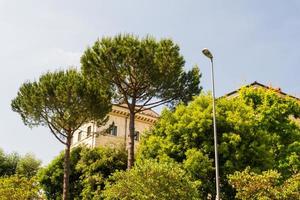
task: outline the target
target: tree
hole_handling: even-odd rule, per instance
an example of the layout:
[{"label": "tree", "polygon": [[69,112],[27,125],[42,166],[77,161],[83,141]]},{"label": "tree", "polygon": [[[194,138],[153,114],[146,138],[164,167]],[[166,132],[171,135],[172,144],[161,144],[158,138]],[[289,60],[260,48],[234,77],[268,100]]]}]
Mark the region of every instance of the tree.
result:
[{"label": "tree", "polygon": [[236,172],[228,177],[229,178],[229,182],[237,191],[236,198],[244,200],[261,200],[259,199],[268,200],[296,200],[300,199],[300,173],[294,175],[286,180],[282,180],[281,174],[276,171],[272,170],[265,171],[260,174],[254,173],[256,172],[251,172],[250,167],[241,172]]},{"label": "tree", "polygon": [[19,160],[20,162],[20,157],[21,157],[17,152],[13,152],[9,154],[5,154],[0,148],[0,176],[10,176],[16,174],[16,171]]},{"label": "tree", "polygon": [[[102,194],[102,190],[104,189],[106,180],[111,174],[117,170],[125,170],[127,165],[126,160],[127,156],[123,149],[115,148],[114,149],[101,147],[94,148],[92,149],[84,147],[76,147],[71,150],[70,161],[70,199],[90,199],[99,199],[98,197]],[[59,156],[52,160],[50,164],[38,172],[38,181],[45,194],[48,199],[54,199],[58,200],[62,199],[62,190],[63,186],[61,182],[63,178],[63,171],[64,151]]]},{"label": "tree", "polygon": [[20,88],[17,97],[12,100],[12,110],[20,114],[23,120],[24,124],[31,127],[36,126],[48,126],[51,132],[56,138],[60,142],[65,145],[64,171],[63,198],[64,200],[68,199],[69,172],[70,168],[70,150],[71,142],[74,132],[85,123],[86,123],[92,120],[103,121],[106,115],[111,109],[111,102],[110,95],[104,84],[93,85],[87,83],[86,79],[79,73],[75,70],[69,70],[65,71],[58,71],[51,73],[49,72],[41,76],[38,81],[24,83]]},{"label": "tree", "polygon": [[120,35],[115,37],[109,37],[96,41],[94,45],[85,51],[81,59],[83,73],[90,80],[105,82],[110,85],[112,90],[115,92],[114,101],[117,103],[123,103],[127,104],[129,110],[130,116],[128,147],[128,169],[132,168],[134,161],[134,145],[135,123],[135,115],[148,109],[167,103],[173,104],[181,100],[187,103],[193,96],[200,93],[199,81],[200,75],[197,66],[188,72],[183,72],[184,60],[180,54],[178,45],[174,44],[171,39],[165,39],[158,41],[151,37],[140,39],[131,35]]},{"label": "tree", "polygon": [[[63,184],[61,180],[63,180],[64,174],[63,167],[64,169],[64,162],[65,152],[61,152],[58,156],[51,161],[48,165],[40,170],[37,175],[37,179],[47,198],[47,199],[60,200],[62,199]],[[72,199],[77,200],[81,199],[80,194],[83,189],[83,186],[80,179],[82,172],[77,170],[76,167],[81,157],[80,155],[82,151],[83,147],[76,147],[71,149],[70,156],[70,172],[69,179],[70,183],[69,188],[69,198]]]},{"label": "tree", "polygon": [[118,172],[114,173],[110,180],[111,183],[107,186],[104,192],[104,196],[106,200],[144,200],[148,199],[161,200],[167,200],[180,199],[193,200],[200,199],[197,189],[197,183],[193,182],[185,172],[180,166],[180,165],[173,162],[157,162],[153,160],[151,161],[149,160],[142,163],[138,163],[131,170]]},{"label": "tree", "polygon": [[[220,176],[222,199],[234,199],[235,195],[235,191],[228,183],[227,176],[237,171],[242,171],[249,165],[254,172],[259,172],[271,169],[275,169],[279,171],[284,178],[289,178],[295,173],[300,170],[300,128],[294,119],[300,116],[300,104],[295,99],[280,96],[276,92],[263,89],[253,88],[242,88],[237,97],[231,98],[220,98],[217,102],[217,117]],[[137,159],[142,160],[151,158],[155,158],[159,159],[168,157],[180,163],[184,163],[185,168],[192,176],[196,180],[200,180],[202,183],[200,190],[204,196],[214,195],[215,189],[214,185],[215,179],[213,165],[214,154],[212,116],[212,103],[211,96],[202,94],[187,106],[183,105],[177,106],[174,112],[169,110],[164,110],[159,120],[152,131],[142,140],[139,149]],[[197,168],[197,166],[206,166],[202,168]]]},{"label": "tree", "polygon": [[82,200],[95,200],[102,199],[102,194],[108,177],[112,175],[115,171],[122,170],[126,170],[127,164],[127,155],[124,148],[120,147],[114,148],[108,148],[98,147],[100,148],[88,149],[84,149],[81,153],[81,158],[76,167],[76,169],[82,173],[80,180],[83,187],[81,194]]},{"label": "tree", "polygon": [[16,173],[24,176],[28,178],[35,176],[40,167],[41,163],[41,161],[35,158],[36,157],[32,154],[26,154],[25,156],[21,157],[18,163],[17,162]]},{"label": "tree", "polygon": [[0,177],[0,194],[1,200],[15,200],[34,199],[38,199],[40,196],[39,192],[39,188],[35,180],[33,179],[28,179],[28,178],[16,175],[11,175],[13,176],[5,177]]},{"label": "tree", "polygon": [[0,151],[0,177],[7,176],[17,175],[24,176],[28,178],[35,176],[40,167],[41,161],[35,158],[36,157],[32,154],[27,154],[24,156],[19,155],[17,152],[13,152],[9,154],[5,154],[1,148]]}]

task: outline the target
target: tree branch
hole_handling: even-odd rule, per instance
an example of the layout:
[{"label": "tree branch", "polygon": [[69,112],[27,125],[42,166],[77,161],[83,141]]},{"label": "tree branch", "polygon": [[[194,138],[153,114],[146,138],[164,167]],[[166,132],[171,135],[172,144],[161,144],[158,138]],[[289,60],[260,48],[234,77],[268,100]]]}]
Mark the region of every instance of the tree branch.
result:
[{"label": "tree branch", "polygon": [[74,133],[74,132],[78,130],[85,122],[86,124],[87,119],[83,120],[82,123],[81,121],[77,127],[76,126],[72,133],[72,138]]},{"label": "tree branch", "polygon": [[[48,126],[50,129],[52,133],[56,138],[58,140],[62,143],[62,144],[67,145],[67,143],[60,139],[52,128],[50,124],[48,124]],[[59,134],[61,134],[60,132]],[[62,133],[62,135],[63,135],[63,134]]]},{"label": "tree branch", "polygon": [[148,100],[144,102],[145,103],[141,106],[140,107],[137,111],[134,112],[137,113],[141,111],[149,101],[152,101],[150,100],[154,97],[150,97],[149,99],[148,97]]},{"label": "tree branch", "polygon": [[[168,100],[163,101],[159,101],[159,102],[152,103],[153,106],[147,107],[144,109],[140,109],[139,112],[141,112],[152,109],[152,108],[162,105],[171,101],[175,100],[177,98],[173,98]],[[147,106],[149,105],[144,105]]]},{"label": "tree branch", "polygon": [[63,134],[61,131],[56,128],[56,125],[55,127],[49,119],[48,120],[47,113],[46,115],[43,111],[41,114],[42,117],[46,122],[48,126],[51,125],[52,126],[51,131],[54,129],[56,132],[64,136],[65,137],[67,137],[67,135]]}]

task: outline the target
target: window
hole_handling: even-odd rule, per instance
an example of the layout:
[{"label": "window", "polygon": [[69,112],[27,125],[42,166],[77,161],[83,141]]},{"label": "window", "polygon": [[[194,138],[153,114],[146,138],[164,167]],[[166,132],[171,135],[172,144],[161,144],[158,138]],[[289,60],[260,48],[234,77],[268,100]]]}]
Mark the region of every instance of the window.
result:
[{"label": "window", "polygon": [[87,129],[87,136],[88,138],[91,134],[91,126],[88,126]]},{"label": "window", "polygon": [[110,135],[117,136],[117,126],[113,125],[110,127],[109,133]]},{"label": "window", "polygon": [[82,132],[81,130],[80,132],[78,132],[77,142],[78,141],[80,141],[81,140]]},{"label": "window", "polygon": [[134,136],[134,140],[139,141],[140,139],[140,135],[139,131],[136,131]]}]

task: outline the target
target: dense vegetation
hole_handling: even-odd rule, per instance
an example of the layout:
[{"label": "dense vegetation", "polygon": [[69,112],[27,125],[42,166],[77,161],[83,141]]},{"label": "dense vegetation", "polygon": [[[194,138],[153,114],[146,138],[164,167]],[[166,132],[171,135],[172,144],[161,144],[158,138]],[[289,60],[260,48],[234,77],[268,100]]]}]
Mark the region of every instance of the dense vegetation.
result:
[{"label": "dense vegetation", "polygon": [[0,177],[0,194],[1,200],[22,200],[26,199],[30,200],[37,199],[42,196],[41,195],[39,189],[35,180],[31,178],[31,179],[22,176],[16,175],[11,175],[13,176]]},{"label": "dense vegetation", "polygon": [[174,162],[159,162],[152,160],[148,160],[142,163],[136,164],[134,168],[128,171],[122,171],[114,173],[112,177],[110,177],[110,184],[108,184],[104,193],[105,199],[110,200],[144,200],[148,199],[159,200],[167,200],[182,199],[195,200],[200,199],[199,191],[197,189],[197,182],[192,181],[191,179],[181,167],[180,165]]},{"label": "dense vegetation", "polygon": [[14,200],[33,199],[40,196],[38,184],[35,178],[36,172],[40,169],[41,161],[36,158],[33,154],[26,154],[23,156],[15,152],[7,154],[0,148],[0,194],[1,200]]},{"label": "dense vegetation", "polygon": [[14,152],[7,154],[1,149],[0,150],[0,177],[15,175],[18,175],[23,176],[29,178],[33,177],[36,174],[40,167],[41,163],[41,161],[36,158],[33,154],[26,154],[23,156],[19,154],[16,152]]},{"label": "dense vegetation", "polygon": [[250,168],[246,168],[243,172],[236,172],[228,177],[231,185],[237,190],[236,197],[238,199],[246,200],[253,199],[276,200],[296,200],[300,198],[300,173],[297,173],[286,179],[283,178],[280,173],[275,170],[271,170],[265,171],[259,174],[255,173],[256,172],[251,172]]},{"label": "dense vegetation", "polygon": [[[234,199],[238,188],[233,188],[228,181],[228,175],[232,174],[250,167],[251,171],[259,173],[263,171],[273,169],[281,173],[283,180],[287,179],[298,173],[300,168],[300,128],[293,118],[300,117],[300,105],[296,100],[288,97],[281,97],[275,92],[263,89],[243,88],[237,97],[231,98],[220,98],[217,102],[217,124],[218,130],[220,174],[222,199]],[[164,110],[160,119],[155,127],[142,142],[139,149],[138,160],[150,159],[163,160],[167,158],[182,164],[193,178],[201,182],[200,191],[206,196],[214,195],[215,187],[215,183],[214,179],[212,119],[211,112],[212,108],[210,95],[202,94],[187,106],[183,105],[179,105],[174,112],[168,110]]]},{"label": "dense vegetation", "polygon": [[[132,169],[125,171],[127,167],[127,158],[126,151],[121,148],[114,149],[101,147],[93,149],[82,147],[74,148],[70,155],[70,199],[77,199],[163,199],[199,199],[214,198],[215,192],[213,142],[211,110],[211,98],[209,94],[202,94],[187,105],[178,105],[175,110],[164,110],[160,119],[152,130],[143,138],[138,151],[136,164]],[[300,116],[300,105],[295,99],[279,96],[276,92],[263,89],[244,88],[239,91],[239,95],[233,98],[220,98],[217,102],[217,114],[220,160],[220,174],[222,199],[239,199],[246,200],[255,199],[296,200],[300,198],[300,128],[295,119]],[[39,195],[40,187],[47,199],[62,199],[64,151],[47,166],[39,171],[37,178],[25,178],[34,176],[34,173],[29,175],[25,162],[15,153],[5,155],[2,150],[0,152],[2,178],[0,182],[3,186],[0,191],[0,195],[7,195],[14,190],[16,194],[29,195],[24,197],[31,199]],[[26,155],[24,160],[31,160]]]},{"label": "dense vegetation", "polygon": [[[110,175],[117,170],[125,170],[127,165],[127,156],[124,148],[118,148],[114,149],[101,147],[92,149],[83,147],[78,147],[71,150],[70,163],[71,172],[70,175],[70,199],[81,199],[85,200],[96,199],[101,199],[102,191],[105,186],[105,182]],[[40,171],[38,175],[38,180],[48,199],[53,199],[58,200],[62,199],[62,193],[63,167],[64,153],[62,152],[59,156],[54,159],[51,163]]]}]

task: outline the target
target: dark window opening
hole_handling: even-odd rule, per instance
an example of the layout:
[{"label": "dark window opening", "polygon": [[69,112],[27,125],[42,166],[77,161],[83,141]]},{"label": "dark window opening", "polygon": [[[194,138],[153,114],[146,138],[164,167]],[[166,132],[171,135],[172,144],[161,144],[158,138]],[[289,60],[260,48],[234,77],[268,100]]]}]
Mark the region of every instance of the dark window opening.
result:
[{"label": "dark window opening", "polygon": [[88,126],[87,129],[87,136],[88,138],[91,134],[91,126]]},{"label": "dark window opening", "polygon": [[136,131],[134,136],[134,140],[139,141],[140,139],[140,132],[138,131]]},{"label": "dark window opening", "polygon": [[113,125],[110,127],[109,133],[110,135],[117,136],[117,126]]},{"label": "dark window opening", "polygon": [[80,132],[78,132],[77,142],[78,141],[80,141],[81,140],[82,132],[81,130]]}]

